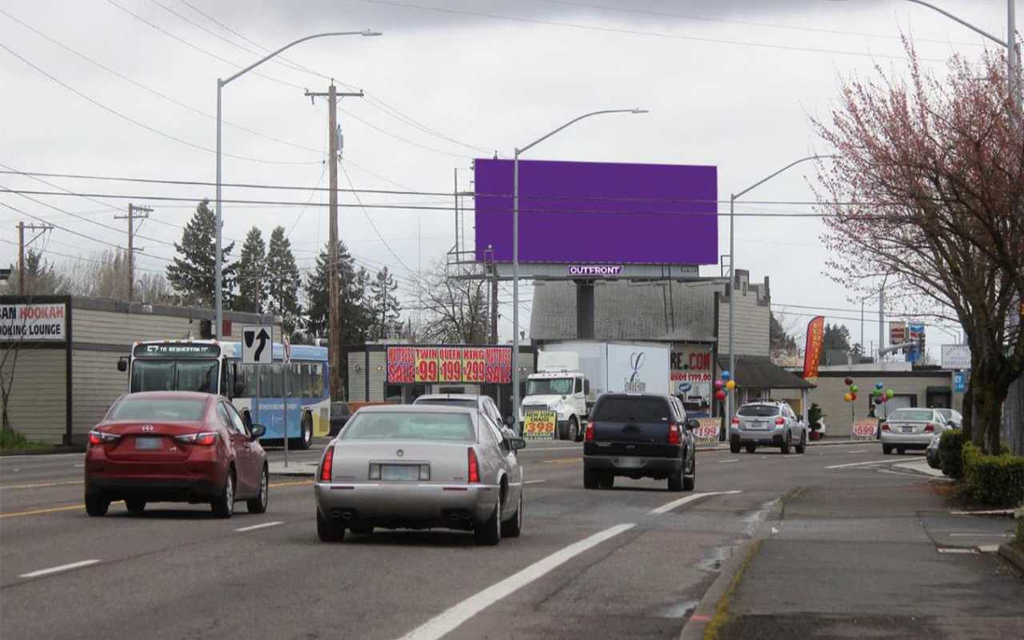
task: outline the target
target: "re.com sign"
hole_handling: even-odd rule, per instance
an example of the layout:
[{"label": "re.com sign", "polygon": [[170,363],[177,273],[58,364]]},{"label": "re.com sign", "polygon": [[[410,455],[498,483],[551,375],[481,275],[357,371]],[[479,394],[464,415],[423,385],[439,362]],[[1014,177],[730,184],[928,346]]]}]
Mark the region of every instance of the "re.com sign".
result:
[{"label": "re.com sign", "polygon": [[0,341],[8,342],[21,341],[66,341],[66,323],[65,306],[62,302],[55,304],[11,304],[0,305]]}]

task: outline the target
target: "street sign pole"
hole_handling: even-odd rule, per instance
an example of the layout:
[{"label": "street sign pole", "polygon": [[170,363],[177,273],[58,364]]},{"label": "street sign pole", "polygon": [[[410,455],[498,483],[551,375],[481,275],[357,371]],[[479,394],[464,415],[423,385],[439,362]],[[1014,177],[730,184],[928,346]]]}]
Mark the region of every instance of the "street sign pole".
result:
[{"label": "street sign pole", "polygon": [[284,437],[284,465],[287,469],[289,462],[289,448],[288,431],[287,408],[288,386],[288,375],[287,377],[288,367],[287,360],[283,360],[281,365],[282,375],[282,386],[283,390],[282,401],[282,421]]}]

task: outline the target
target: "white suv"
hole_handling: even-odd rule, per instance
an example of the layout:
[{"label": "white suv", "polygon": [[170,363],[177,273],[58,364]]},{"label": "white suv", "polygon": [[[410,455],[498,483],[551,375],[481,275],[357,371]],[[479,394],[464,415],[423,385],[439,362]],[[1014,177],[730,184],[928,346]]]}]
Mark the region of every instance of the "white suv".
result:
[{"label": "white suv", "polygon": [[804,454],[808,438],[808,429],[801,419],[796,415],[787,403],[766,401],[745,404],[740,407],[730,426],[730,451],[739,454],[741,447],[745,447],[748,453],[753,453],[758,446],[779,446],[783,454],[789,454],[793,448],[800,454]]}]

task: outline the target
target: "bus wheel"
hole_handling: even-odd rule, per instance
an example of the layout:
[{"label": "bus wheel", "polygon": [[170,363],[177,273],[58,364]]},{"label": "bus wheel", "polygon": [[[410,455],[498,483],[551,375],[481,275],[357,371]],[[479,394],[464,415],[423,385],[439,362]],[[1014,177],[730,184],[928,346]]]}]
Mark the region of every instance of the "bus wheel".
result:
[{"label": "bus wheel", "polygon": [[303,450],[307,450],[312,446],[313,432],[312,421],[309,413],[304,413],[301,423],[301,436],[299,439],[297,448]]}]

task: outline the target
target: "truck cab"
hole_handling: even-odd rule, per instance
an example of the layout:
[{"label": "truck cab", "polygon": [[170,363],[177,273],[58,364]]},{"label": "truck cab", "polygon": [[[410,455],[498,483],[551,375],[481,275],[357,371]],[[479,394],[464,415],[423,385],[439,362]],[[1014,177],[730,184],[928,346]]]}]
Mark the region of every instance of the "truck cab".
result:
[{"label": "truck cab", "polygon": [[581,441],[583,436],[583,428],[586,424],[588,412],[587,396],[590,392],[590,384],[585,374],[578,370],[578,361],[574,362],[575,354],[569,353],[549,353],[541,352],[538,356],[538,366],[539,372],[529,375],[526,382],[526,393],[522,400],[518,418],[521,432],[525,413],[532,411],[552,411],[557,414],[556,439]]}]

